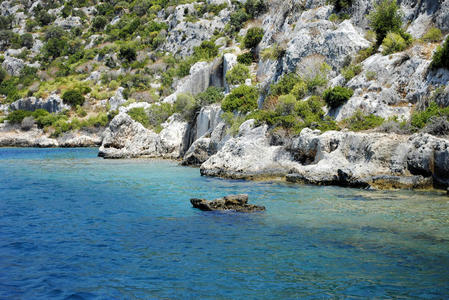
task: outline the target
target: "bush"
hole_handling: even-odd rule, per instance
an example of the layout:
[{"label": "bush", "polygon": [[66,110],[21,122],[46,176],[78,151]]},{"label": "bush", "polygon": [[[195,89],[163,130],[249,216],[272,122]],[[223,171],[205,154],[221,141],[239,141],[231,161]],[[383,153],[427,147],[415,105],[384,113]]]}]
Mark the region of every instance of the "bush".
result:
[{"label": "bush", "polygon": [[144,127],[148,127],[150,124],[149,118],[144,108],[140,107],[136,107],[129,110],[127,113],[131,118],[137,122],[141,123]]},{"label": "bush", "polygon": [[254,54],[251,52],[247,52],[240,55],[238,55],[237,60],[238,63],[245,65],[251,65],[254,60]]},{"label": "bush", "polygon": [[187,121],[191,121],[193,118],[197,109],[196,101],[195,100],[192,96],[188,94],[181,93],[177,95],[177,98],[174,104],[173,103],[173,108],[174,112],[180,113],[183,118]]},{"label": "bush", "polygon": [[278,102],[275,109],[276,113],[283,116],[288,115],[292,115],[295,111],[295,107],[298,102],[295,96],[289,94],[287,95],[283,95],[278,98]]},{"label": "bush", "polygon": [[100,15],[95,17],[92,22],[92,29],[95,31],[99,31],[103,30],[105,26],[106,26],[108,22],[106,18],[105,17]]},{"label": "bush", "polygon": [[443,44],[443,45],[438,47],[433,56],[431,66],[432,69],[443,68],[449,69],[449,38],[448,36]]},{"label": "bush", "polygon": [[158,132],[158,131],[163,130],[162,129],[160,125],[166,121],[173,113],[173,108],[171,104],[166,103],[162,103],[159,105],[152,105],[148,110],[148,115],[150,124],[153,129]]},{"label": "bush", "polygon": [[383,49],[382,54],[385,55],[393,54],[393,53],[402,51],[406,49],[407,45],[406,41],[403,39],[401,35],[396,33],[391,32],[387,34],[387,35],[383,41],[382,45]]},{"label": "bush", "polygon": [[203,92],[198,94],[195,96],[195,100],[198,106],[202,107],[210,104],[220,102],[223,100],[224,96],[223,89],[216,87],[211,86],[207,88],[207,90]]},{"label": "bush", "polygon": [[350,65],[342,69],[341,73],[345,79],[346,82],[350,81],[352,78],[361,73],[362,69],[362,66],[359,64],[355,65]]},{"label": "bush", "polygon": [[257,46],[260,42],[262,39],[264,35],[264,32],[262,28],[257,27],[253,27],[253,28],[248,29],[243,42],[245,47],[249,49],[257,47]]},{"label": "bush", "polygon": [[25,47],[29,49],[33,47],[34,40],[32,34],[28,33],[24,33],[20,38],[20,42],[22,47]]},{"label": "bush", "polygon": [[339,86],[335,86],[337,87],[326,89],[323,94],[323,97],[327,105],[331,108],[336,108],[343,104],[344,103],[350,98],[351,98],[353,94],[353,90],[351,89]]},{"label": "bush", "polygon": [[218,55],[218,47],[211,41],[203,41],[200,46],[194,47],[194,55],[197,61],[200,60],[210,60],[214,58]]},{"label": "bush", "polygon": [[278,82],[270,86],[270,95],[275,96],[289,94],[292,90],[296,84],[302,81],[300,77],[296,74],[294,73],[290,73],[282,76]]},{"label": "bush", "polygon": [[331,0],[330,2],[332,3],[337,11],[342,11],[340,10],[345,9],[351,7],[353,1],[351,0]]},{"label": "bush", "polygon": [[370,13],[368,17],[371,27],[375,31],[377,40],[377,45],[381,45],[382,42],[389,32],[399,33],[401,30],[402,22],[401,13],[397,4],[396,0],[382,0],[377,6],[376,4],[374,11]]},{"label": "bush", "polygon": [[352,131],[356,131],[367,130],[369,129],[378,127],[383,124],[384,120],[382,117],[376,116],[372,114],[368,115],[364,115],[359,109],[353,116],[342,121],[345,125],[345,127]]},{"label": "bush", "polygon": [[223,111],[228,112],[237,112],[246,113],[251,111],[257,108],[257,102],[259,95],[258,91],[255,87],[244,85],[242,85],[232,90],[230,94],[223,99],[222,103],[222,107]]},{"label": "bush", "polygon": [[69,90],[65,92],[62,97],[64,103],[68,104],[73,107],[80,106],[82,106],[84,103],[85,99],[81,92],[78,90]]},{"label": "bush", "polygon": [[20,110],[16,110],[9,113],[6,119],[7,120],[12,124],[21,124],[24,118],[32,116],[32,112],[28,111]]},{"label": "bush", "polygon": [[437,28],[433,27],[434,28],[430,28],[427,32],[422,38],[424,41],[429,42],[438,42],[442,40],[443,36],[441,30]]},{"label": "bush", "polygon": [[226,80],[228,84],[235,85],[241,84],[245,83],[245,80],[250,77],[250,73],[248,68],[242,64],[238,63],[226,74]]},{"label": "bush", "polygon": [[245,11],[241,10],[237,10],[237,11],[231,14],[230,17],[229,25],[230,27],[231,33],[239,31],[243,26],[244,24],[249,18],[250,17]]},{"label": "bush", "polygon": [[135,60],[136,60],[137,55],[136,50],[135,48],[129,45],[125,45],[121,47],[119,51],[119,58],[126,61],[131,62]]},{"label": "bush", "polygon": [[308,88],[307,89],[307,84],[303,81],[302,80],[300,81],[294,85],[290,93],[295,96],[297,100],[300,100],[306,96]]},{"label": "bush", "polygon": [[271,46],[271,47],[263,49],[261,52],[261,55],[262,59],[267,60],[267,59],[274,60],[278,59],[278,58],[283,56],[285,53],[285,49],[279,45],[277,44],[275,44]]},{"label": "bush", "polygon": [[266,12],[268,8],[264,0],[247,0],[244,5],[244,6],[246,13],[251,17],[249,18],[254,18]]},{"label": "bush", "polygon": [[411,124],[413,127],[417,129],[421,129],[425,127],[431,118],[440,117],[448,117],[449,115],[449,107],[444,108],[440,108],[437,104],[436,102],[431,102],[427,108],[423,111],[418,112],[414,112],[411,117]]}]

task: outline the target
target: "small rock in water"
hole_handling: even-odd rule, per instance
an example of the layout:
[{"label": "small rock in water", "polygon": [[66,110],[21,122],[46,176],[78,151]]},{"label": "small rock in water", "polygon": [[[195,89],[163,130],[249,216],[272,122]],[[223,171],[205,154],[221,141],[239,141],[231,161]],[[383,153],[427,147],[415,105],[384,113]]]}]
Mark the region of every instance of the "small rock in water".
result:
[{"label": "small rock in water", "polygon": [[190,199],[190,201],[194,207],[204,211],[227,210],[232,210],[238,212],[257,212],[264,211],[266,207],[248,204],[248,194],[240,194],[238,195],[231,195],[220,198],[210,201],[204,199],[194,198]]}]

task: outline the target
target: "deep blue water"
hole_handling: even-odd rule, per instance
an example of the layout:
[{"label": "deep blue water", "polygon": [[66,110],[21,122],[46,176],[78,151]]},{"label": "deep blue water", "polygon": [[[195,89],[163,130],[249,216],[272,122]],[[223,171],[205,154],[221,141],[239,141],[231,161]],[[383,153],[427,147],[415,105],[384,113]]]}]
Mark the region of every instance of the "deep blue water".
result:
[{"label": "deep blue water", "polygon": [[[352,189],[295,185],[277,182],[250,182],[201,177],[198,169],[178,166],[176,162],[153,160],[104,160],[96,157],[97,149],[0,149],[0,299],[286,299],[309,298],[449,298],[449,198],[435,192],[374,192]],[[212,198],[232,193],[249,193],[251,203],[267,206],[266,213],[250,214],[203,212],[191,208],[189,197]]]}]

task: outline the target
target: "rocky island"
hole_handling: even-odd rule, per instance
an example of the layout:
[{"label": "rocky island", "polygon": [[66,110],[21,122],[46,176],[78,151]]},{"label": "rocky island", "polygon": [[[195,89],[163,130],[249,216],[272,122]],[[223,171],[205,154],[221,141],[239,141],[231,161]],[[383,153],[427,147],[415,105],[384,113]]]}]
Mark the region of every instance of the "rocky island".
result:
[{"label": "rocky island", "polygon": [[449,1],[367,0],[315,0],[293,1],[259,0],[210,0],[187,3],[179,1],[26,1],[5,0],[0,2],[0,147],[99,147],[99,156],[106,158],[158,157],[179,160],[184,165],[198,166],[202,175],[244,179],[281,178],[291,182],[383,189],[400,188],[448,188],[449,181]]},{"label": "rocky island", "polygon": [[194,208],[199,209],[203,211],[226,211],[247,212],[245,213],[254,212],[260,212],[265,210],[265,206],[260,206],[248,204],[248,195],[244,194],[237,195],[231,195],[220,198],[210,201],[203,199],[195,198],[189,199]]}]

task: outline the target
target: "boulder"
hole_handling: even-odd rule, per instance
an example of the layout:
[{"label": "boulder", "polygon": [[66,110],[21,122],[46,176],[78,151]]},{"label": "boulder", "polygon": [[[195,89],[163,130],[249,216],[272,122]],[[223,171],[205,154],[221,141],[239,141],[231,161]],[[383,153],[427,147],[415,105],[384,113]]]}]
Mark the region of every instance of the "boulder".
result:
[{"label": "boulder", "polygon": [[195,198],[189,199],[194,208],[197,208],[203,211],[232,211],[249,213],[250,212],[260,212],[265,210],[265,206],[260,206],[248,204],[248,195],[244,194],[237,195],[233,195],[227,196],[210,201],[203,199]]},{"label": "boulder", "polygon": [[15,58],[10,56],[6,56],[2,64],[2,68],[11,76],[20,76],[21,72],[25,66],[25,65],[22,59]]},{"label": "boulder", "polygon": [[98,154],[100,157],[109,158],[122,158],[145,157],[160,157],[160,137],[154,131],[147,129],[141,124],[133,120],[130,116],[125,113],[119,113],[110,123],[109,127],[104,131],[104,138]]}]

